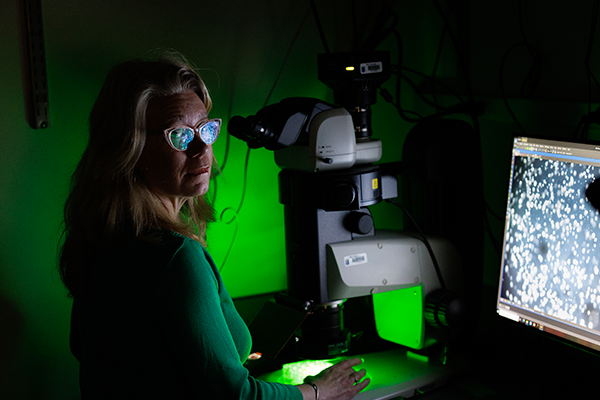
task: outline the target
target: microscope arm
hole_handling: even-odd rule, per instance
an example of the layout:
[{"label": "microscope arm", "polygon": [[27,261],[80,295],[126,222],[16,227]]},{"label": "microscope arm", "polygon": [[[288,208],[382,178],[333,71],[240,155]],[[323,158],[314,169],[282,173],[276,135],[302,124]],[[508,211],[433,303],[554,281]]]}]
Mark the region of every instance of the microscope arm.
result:
[{"label": "microscope arm", "polygon": [[[424,296],[441,287],[438,279],[429,253],[421,240],[402,231],[388,230],[378,230],[376,235],[356,238],[351,241],[327,244],[328,291],[331,299],[340,299],[356,297],[424,285]],[[430,238],[430,243],[435,254],[442,262],[441,268],[444,279],[451,279],[453,272],[460,267],[460,257],[455,247],[445,240]]]}]

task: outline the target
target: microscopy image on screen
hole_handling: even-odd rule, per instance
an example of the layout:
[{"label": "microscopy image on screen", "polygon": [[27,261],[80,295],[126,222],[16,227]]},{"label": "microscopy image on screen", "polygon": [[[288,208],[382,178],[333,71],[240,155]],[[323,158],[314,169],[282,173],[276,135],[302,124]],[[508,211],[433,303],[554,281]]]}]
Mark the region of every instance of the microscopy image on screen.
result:
[{"label": "microscopy image on screen", "polygon": [[589,329],[600,330],[600,214],[585,197],[585,189],[600,173],[600,167],[525,157],[515,156],[511,194],[508,205],[506,241],[502,277],[501,298],[521,307],[533,310]]}]

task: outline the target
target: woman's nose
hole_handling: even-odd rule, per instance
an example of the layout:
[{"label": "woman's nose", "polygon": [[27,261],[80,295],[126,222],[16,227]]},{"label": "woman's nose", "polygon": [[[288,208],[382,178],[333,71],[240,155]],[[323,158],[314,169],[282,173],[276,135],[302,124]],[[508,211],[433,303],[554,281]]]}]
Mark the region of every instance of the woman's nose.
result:
[{"label": "woman's nose", "polygon": [[201,156],[208,151],[210,145],[205,144],[201,139],[197,133],[196,133],[193,140],[189,144],[186,152],[189,157],[196,158]]}]

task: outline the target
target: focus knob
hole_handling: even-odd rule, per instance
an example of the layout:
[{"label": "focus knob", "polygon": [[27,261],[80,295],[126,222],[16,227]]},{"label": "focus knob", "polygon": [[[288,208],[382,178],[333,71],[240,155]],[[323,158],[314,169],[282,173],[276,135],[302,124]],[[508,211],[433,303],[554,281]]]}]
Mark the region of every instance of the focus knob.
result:
[{"label": "focus knob", "polygon": [[355,187],[350,183],[345,181],[339,181],[331,184],[327,191],[327,205],[328,209],[333,210],[340,210],[348,207],[352,205],[355,201],[357,197],[357,191]]},{"label": "focus knob", "polygon": [[451,291],[440,289],[428,295],[426,299],[425,312],[425,317],[428,323],[437,328],[454,327],[459,327],[463,325],[467,316],[466,307],[464,301]]},{"label": "focus knob", "polygon": [[372,216],[369,214],[361,212],[353,212],[348,214],[344,221],[344,224],[347,230],[353,233],[360,234],[367,234],[372,231],[374,225]]}]

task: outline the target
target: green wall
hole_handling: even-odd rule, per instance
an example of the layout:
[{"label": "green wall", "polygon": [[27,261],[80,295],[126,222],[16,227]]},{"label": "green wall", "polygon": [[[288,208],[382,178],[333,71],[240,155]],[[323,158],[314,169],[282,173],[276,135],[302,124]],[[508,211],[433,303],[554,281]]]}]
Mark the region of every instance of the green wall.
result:
[{"label": "green wall", "polygon": [[[226,119],[231,115],[251,115],[263,106],[283,64],[287,50],[299,29],[299,34],[269,103],[293,96],[310,96],[332,101],[331,91],[317,80],[316,55],[323,50],[308,1],[280,0],[199,2],[190,0],[100,1],[42,0],[50,108],[50,128],[34,131],[26,123],[23,102],[16,0],[0,1],[0,261],[0,399],[77,399],[77,364],[67,349],[70,305],[56,273],[56,249],[60,238],[62,210],[71,174],[85,146],[87,115],[108,69],[121,60],[143,56],[153,49],[173,48],[183,53],[200,68],[214,98],[212,116]],[[277,200],[277,172],[272,153],[264,150],[251,151],[244,205],[237,214],[242,195],[246,146],[235,138],[229,143],[228,158],[221,176],[217,178],[217,215],[223,217],[209,229],[209,250],[219,265],[229,253],[222,275],[234,298],[285,289],[285,265],[282,207]],[[529,53],[516,51],[507,59],[505,77],[510,102],[528,134],[565,135],[587,109],[587,85],[584,63],[592,1],[582,1],[563,10],[560,2],[535,0],[524,6],[524,24],[531,43],[537,46],[542,57],[543,74],[534,96],[520,100],[518,90],[531,64]],[[503,213],[507,183],[510,141],[517,128],[501,99],[498,78],[502,57],[511,46],[521,41],[516,2],[491,1],[473,3],[465,11],[450,17],[476,97],[486,107],[481,126],[486,201],[497,214]],[[404,43],[404,64],[423,73],[432,73],[439,44],[443,49],[436,75],[455,87],[462,67],[449,36],[442,34],[444,24],[433,1],[411,0],[389,2],[399,17],[397,26]],[[412,124],[402,121],[392,106],[381,99],[373,108],[374,135],[384,141],[384,162],[401,160],[402,143]],[[334,51],[351,50],[352,23],[348,0],[317,1],[330,48]],[[389,205],[373,207],[377,228],[401,228],[401,215]],[[357,23],[363,29],[371,28],[380,0],[358,4]],[[499,262],[486,238],[485,282],[494,287]],[[432,110],[418,99],[407,84],[403,84],[402,106],[426,114]],[[389,36],[378,49],[390,49],[393,63],[397,62],[396,40]],[[216,158],[223,162],[228,141],[224,135],[215,146]],[[503,223],[491,219],[495,236],[500,237]],[[395,79],[383,85],[393,94]],[[595,51],[590,62],[593,68],[599,65]],[[439,99],[449,104],[454,100],[448,95]],[[444,14],[448,12],[446,2],[440,1]]]}]

